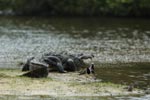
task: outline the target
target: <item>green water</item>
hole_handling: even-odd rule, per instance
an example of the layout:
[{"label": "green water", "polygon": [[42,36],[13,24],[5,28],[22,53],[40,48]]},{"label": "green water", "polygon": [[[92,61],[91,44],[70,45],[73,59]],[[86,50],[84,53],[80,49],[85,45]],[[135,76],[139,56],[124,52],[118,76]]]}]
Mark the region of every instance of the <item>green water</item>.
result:
[{"label": "green water", "polygon": [[96,69],[97,77],[101,79],[103,80],[101,81],[108,82],[112,82],[118,84],[126,85],[135,84],[135,87],[141,89],[145,89],[150,88],[150,63],[125,63],[121,64],[111,64],[111,69],[109,64],[108,67],[106,64],[101,68]]},{"label": "green water", "polygon": [[[46,17],[46,18],[41,17],[35,18],[37,17],[0,17],[0,68],[20,68],[19,63],[21,62],[25,62],[28,57],[35,56],[36,58],[40,58],[42,54],[52,51],[57,52],[65,51],[69,53],[77,53],[94,54],[95,58],[91,61],[88,61],[89,63],[94,62],[96,63],[97,72],[97,77],[101,79],[105,82],[111,82],[119,84],[127,84],[133,83],[137,84],[137,88],[144,89],[150,87],[150,52],[150,19],[128,19],[106,18],[50,18]],[[12,97],[16,100],[23,98],[31,98],[33,97],[7,96],[0,96],[0,99],[13,100]],[[45,100],[52,97],[42,97],[38,96],[32,98],[38,100],[37,98]],[[90,99],[98,100],[101,97],[91,97]],[[90,98],[86,97],[79,98],[79,100],[89,99]],[[147,94],[146,96],[142,97],[143,99],[147,98]],[[128,99],[135,100],[132,97]],[[113,98],[120,100],[119,96],[118,98]],[[103,98],[104,100],[109,98]],[[135,64],[135,62],[139,64]],[[54,99],[54,97],[51,98]]]}]

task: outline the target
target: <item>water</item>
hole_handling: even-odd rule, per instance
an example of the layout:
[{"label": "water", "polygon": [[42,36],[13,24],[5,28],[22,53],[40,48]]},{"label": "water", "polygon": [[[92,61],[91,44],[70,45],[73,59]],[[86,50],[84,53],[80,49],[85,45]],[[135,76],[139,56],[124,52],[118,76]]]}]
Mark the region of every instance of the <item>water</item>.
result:
[{"label": "water", "polygon": [[[28,57],[34,56],[37,58],[41,57],[42,54],[52,51],[55,52],[60,52],[65,51],[69,53],[77,53],[94,54],[95,58],[92,60],[97,63],[98,70],[98,77],[104,81],[108,81],[116,83],[123,84],[137,83],[143,85],[137,85],[141,88],[145,88],[149,87],[149,77],[147,77],[150,73],[149,74],[150,67],[149,69],[150,55],[150,19],[126,19],[104,18],[99,19],[97,18],[43,18],[37,17],[39,18],[31,17],[0,17],[0,68],[19,68],[18,63],[26,61]],[[122,63],[129,63],[125,67],[119,64]],[[140,64],[134,64],[134,62],[138,63]],[[147,65],[141,65],[141,63]],[[141,98],[147,98],[146,96]],[[133,98],[130,99],[134,100]]]},{"label": "water", "polygon": [[[134,84],[136,88],[142,89],[144,90],[148,88],[149,87],[150,89],[150,69],[149,67],[150,63],[142,63],[138,64],[138,62],[135,66],[135,64],[122,64],[123,65],[118,64],[110,65],[114,68],[108,68],[110,67],[106,68],[107,67],[102,68],[98,68],[96,69],[97,77],[101,79],[102,79],[102,81],[106,82],[110,82],[118,84],[127,85]],[[130,67],[128,66],[130,65]],[[138,66],[139,65],[141,66]]]},{"label": "water", "polygon": [[107,63],[130,62],[150,62],[150,20],[140,19],[114,19],[110,18],[106,19],[104,18],[100,19],[94,18],[50,18],[19,17],[0,17],[0,43],[1,41],[0,48],[0,61],[1,67],[16,67],[16,63],[23,61],[27,58],[31,56],[36,56],[38,57],[44,53],[48,52],[53,51],[57,52],[66,51],[70,53],[91,53],[95,55],[94,61],[102,63]]}]

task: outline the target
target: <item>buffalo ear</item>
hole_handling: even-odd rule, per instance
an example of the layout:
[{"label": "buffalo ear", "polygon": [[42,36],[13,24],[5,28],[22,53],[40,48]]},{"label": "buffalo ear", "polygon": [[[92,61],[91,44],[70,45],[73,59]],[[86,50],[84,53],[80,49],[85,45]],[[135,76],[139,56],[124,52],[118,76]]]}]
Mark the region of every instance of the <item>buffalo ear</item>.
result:
[{"label": "buffalo ear", "polygon": [[85,69],[87,70],[87,74],[90,74],[90,69],[89,68]]}]

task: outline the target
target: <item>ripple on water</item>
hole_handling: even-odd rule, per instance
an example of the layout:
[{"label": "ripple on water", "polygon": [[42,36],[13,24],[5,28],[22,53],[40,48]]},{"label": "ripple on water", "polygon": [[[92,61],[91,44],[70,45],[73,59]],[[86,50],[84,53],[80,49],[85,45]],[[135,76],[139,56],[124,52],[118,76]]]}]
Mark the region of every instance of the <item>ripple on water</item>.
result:
[{"label": "ripple on water", "polygon": [[2,35],[0,38],[0,43],[1,41],[0,48],[4,48],[0,50],[0,52],[1,64],[5,62],[10,62],[14,63],[18,61],[23,61],[27,58],[31,56],[38,56],[38,57],[43,54],[43,53],[52,51],[57,52],[66,51],[70,53],[92,53],[96,56],[94,60],[100,62],[106,63],[125,62],[146,62],[150,61],[150,48],[149,44],[145,44],[145,41],[139,40],[122,39],[120,40],[100,40],[96,39],[92,40],[87,38],[82,38],[76,39],[64,34],[55,34],[52,32],[44,32],[36,33],[27,31],[25,34],[24,31],[21,33],[15,33],[17,34],[11,36],[7,35]]},{"label": "ripple on water", "polygon": [[[139,19],[139,23],[133,21],[133,27],[137,24],[142,26],[138,28],[130,27],[126,21],[122,20],[120,21],[114,20],[113,25],[110,25],[109,21],[105,20],[90,19],[90,20],[72,19],[62,20],[64,19],[38,19],[34,18],[30,19],[8,18],[1,18],[0,27],[0,43],[1,41],[0,48],[0,62],[0,67],[8,66],[15,67],[15,64],[21,61],[25,61],[28,57],[33,56],[40,57],[43,53],[51,51],[59,52],[64,51],[71,53],[91,53],[95,55],[95,58],[92,60],[102,63],[107,63],[130,62],[150,62],[150,41],[149,30],[145,27],[150,26],[144,23],[138,24],[142,22]],[[101,22],[106,21],[106,23],[101,24]],[[84,21],[86,23],[80,23]],[[122,25],[119,23],[123,23]],[[70,24],[71,21],[71,26]]]}]

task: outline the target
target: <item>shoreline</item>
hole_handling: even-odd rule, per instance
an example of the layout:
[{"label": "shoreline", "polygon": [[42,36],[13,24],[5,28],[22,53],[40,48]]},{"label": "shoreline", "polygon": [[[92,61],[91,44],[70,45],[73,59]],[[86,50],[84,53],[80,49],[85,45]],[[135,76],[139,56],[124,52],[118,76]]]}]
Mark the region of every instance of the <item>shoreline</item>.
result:
[{"label": "shoreline", "polygon": [[58,97],[60,96],[61,97],[66,96],[64,97],[83,96],[90,96],[94,97],[99,96],[97,97],[110,96],[122,96],[139,95],[143,95],[144,93],[143,91],[139,89],[135,89],[131,92],[129,92],[125,89],[124,88],[128,86],[118,84],[101,82],[101,80],[97,79],[98,80],[93,80],[93,76],[85,75],[79,75],[76,73],[67,73],[63,74],[59,73],[50,73],[48,77],[47,78],[43,78],[37,79],[39,78],[34,78],[20,77],[21,74],[22,76],[22,72],[18,70],[10,70],[2,69],[4,70],[0,70],[0,86],[1,84],[0,91],[0,95],[11,95],[32,96],[37,95]]}]

